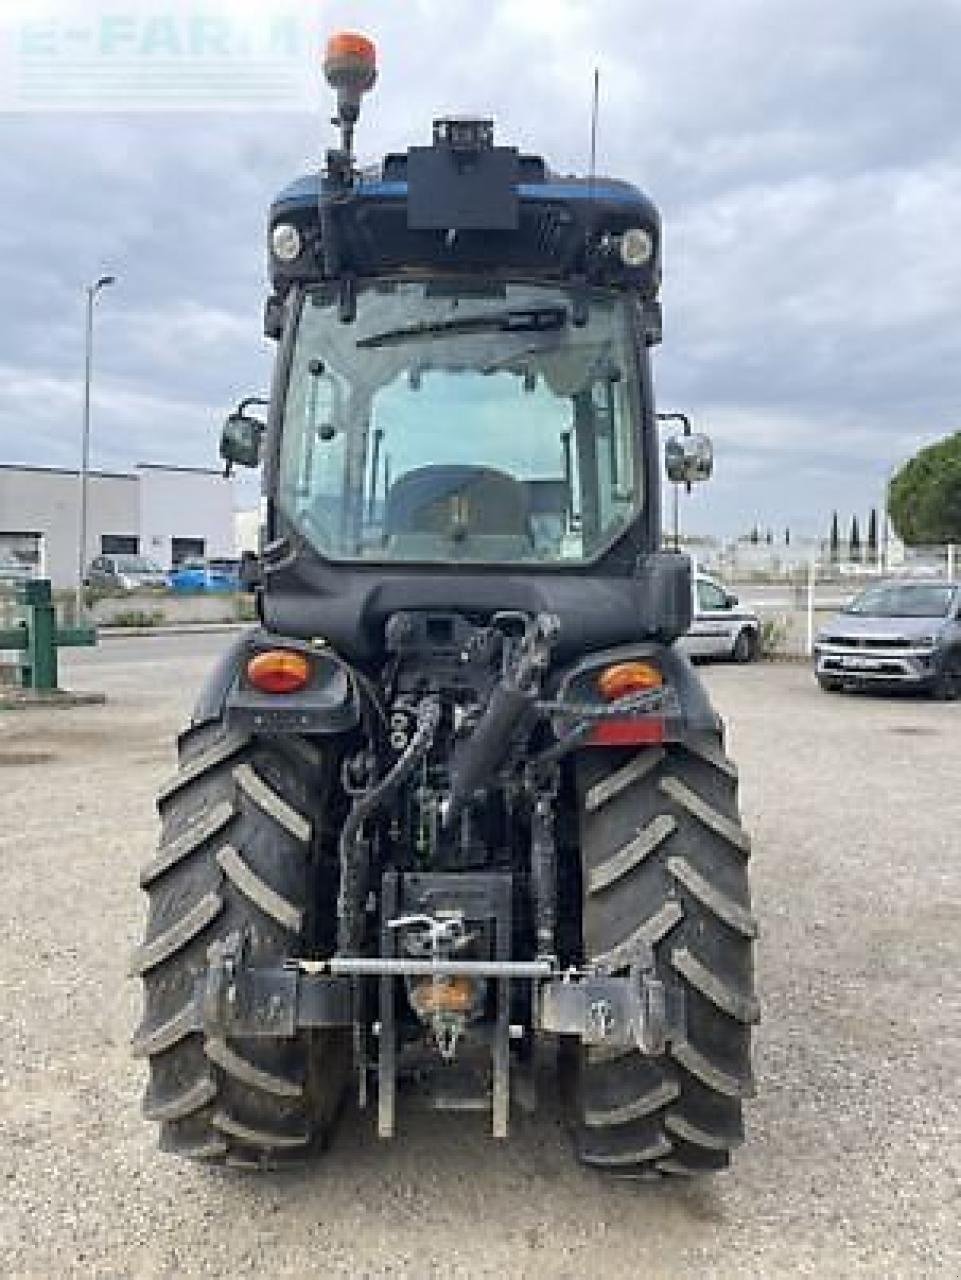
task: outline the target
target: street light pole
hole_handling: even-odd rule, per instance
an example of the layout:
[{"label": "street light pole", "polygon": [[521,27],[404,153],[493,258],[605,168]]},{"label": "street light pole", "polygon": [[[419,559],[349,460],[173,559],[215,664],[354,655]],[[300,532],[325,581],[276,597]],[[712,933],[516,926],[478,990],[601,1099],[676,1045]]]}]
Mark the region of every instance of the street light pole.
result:
[{"label": "street light pole", "polygon": [[75,610],[78,621],[83,611],[83,587],[86,558],[88,498],[90,425],[92,370],[93,362],[93,312],[95,298],[103,288],[116,283],[113,275],[103,275],[92,284],[86,286],[85,343],[85,367],[82,440],[81,451],[77,573],[75,597]]}]

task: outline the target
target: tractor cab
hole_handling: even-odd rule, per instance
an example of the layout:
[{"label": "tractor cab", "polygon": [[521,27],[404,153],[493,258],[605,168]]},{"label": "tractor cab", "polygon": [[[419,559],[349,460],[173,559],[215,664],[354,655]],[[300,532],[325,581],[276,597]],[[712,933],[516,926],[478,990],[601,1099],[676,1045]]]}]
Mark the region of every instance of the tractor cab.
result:
[{"label": "tractor cab", "polygon": [[269,232],[272,293],[267,324],[289,326],[291,349],[284,390],[276,488],[278,511],[326,560],[550,565],[596,561],[645,511],[642,444],[649,405],[644,348],[658,338],[659,219],[652,203],[627,183],[556,178],[541,159],[495,144],[491,120],[435,120],[431,145],[388,156],[378,168],[350,178],[305,178],[283,191],[272,206]]},{"label": "tractor cab", "polygon": [[[439,575],[460,580],[465,607],[479,596],[476,574],[508,570],[516,584],[503,606],[569,612],[579,576],[619,582],[598,616],[608,642],[631,638],[642,628],[667,639],[686,630],[689,569],[683,557],[660,557],[659,463],[648,348],[660,340],[660,222],[656,207],[637,187],[605,177],[560,177],[539,157],[496,142],[490,119],[436,119],[430,141],[359,172],[350,153],[361,94],[373,84],[372,47],[359,37],[344,37],[348,44],[328,52],[326,71],[339,96],[341,147],[328,152],[324,173],[303,178],[283,190],[271,205],[268,233],[271,286],[264,327],[280,344],[268,425],[253,422],[239,447],[235,414],[223,456],[245,463],[263,458],[267,515],[264,545],[305,566],[314,598],[324,597],[324,633],[358,653],[357,614],[370,614],[370,583],[399,583],[402,595],[426,598]],[[269,551],[264,557],[265,582],[278,588],[266,611],[277,628],[311,633],[320,623],[307,604],[285,609],[280,595],[304,597],[304,574],[288,588],[273,574]],[[633,607],[623,608],[623,580],[652,576]]]}]

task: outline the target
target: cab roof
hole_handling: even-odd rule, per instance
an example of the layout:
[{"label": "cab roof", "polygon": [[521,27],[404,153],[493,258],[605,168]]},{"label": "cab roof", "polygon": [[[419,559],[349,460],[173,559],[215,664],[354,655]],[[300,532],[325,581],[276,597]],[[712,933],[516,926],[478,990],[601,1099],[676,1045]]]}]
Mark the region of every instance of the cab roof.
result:
[{"label": "cab roof", "polygon": [[[511,147],[488,147],[466,164],[437,145],[435,125],[435,145],[387,155],[381,164],[355,174],[347,186],[321,173],[303,175],[279,192],[270,207],[269,236],[281,222],[295,226],[302,246],[296,258],[282,263],[272,251],[269,258],[274,291],[283,297],[290,285],[331,278],[322,242],[322,225],[336,237],[338,270],[357,277],[416,272],[505,277],[522,276],[628,288],[654,300],[660,285],[660,218],[655,204],[633,184],[608,177],[565,176],[552,172],[540,157],[521,154]],[[649,236],[650,255],[642,265],[627,265],[619,251],[621,234],[637,227]]]}]

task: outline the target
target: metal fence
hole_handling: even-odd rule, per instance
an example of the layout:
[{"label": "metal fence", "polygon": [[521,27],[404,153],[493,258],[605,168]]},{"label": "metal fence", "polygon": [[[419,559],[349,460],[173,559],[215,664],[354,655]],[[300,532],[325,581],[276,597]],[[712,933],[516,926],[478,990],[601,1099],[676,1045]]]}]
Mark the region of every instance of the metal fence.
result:
[{"label": "metal fence", "polygon": [[742,547],[732,551],[721,549],[710,555],[694,556],[699,568],[720,578],[735,591],[743,605],[757,612],[762,621],[762,638],[768,651],[795,656],[810,656],[816,631],[858,593],[873,584],[894,578],[916,581],[958,581],[961,576],[961,546],[951,545],[886,549],[886,555],[879,552],[872,558],[832,558],[829,549],[818,543],[792,549],[751,547],[746,555]]}]

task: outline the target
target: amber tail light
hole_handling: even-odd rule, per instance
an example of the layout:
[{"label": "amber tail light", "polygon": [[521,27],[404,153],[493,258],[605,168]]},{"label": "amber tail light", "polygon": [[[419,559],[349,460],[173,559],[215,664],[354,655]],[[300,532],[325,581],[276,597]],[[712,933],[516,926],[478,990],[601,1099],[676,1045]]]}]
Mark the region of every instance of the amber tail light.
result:
[{"label": "amber tail light", "polygon": [[299,691],[309,683],[311,673],[310,660],[303,654],[295,651],[278,649],[259,652],[248,660],[246,671],[249,683],[259,691],[271,694],[285,694]]},{"label": "amber tail light", "polygon": [[663,684],[662,672],[652,663],[640,661],[626,661],[606,667],[597,677],[597,688],[603,698],[610,703],[624,697],[661,688]]}]

